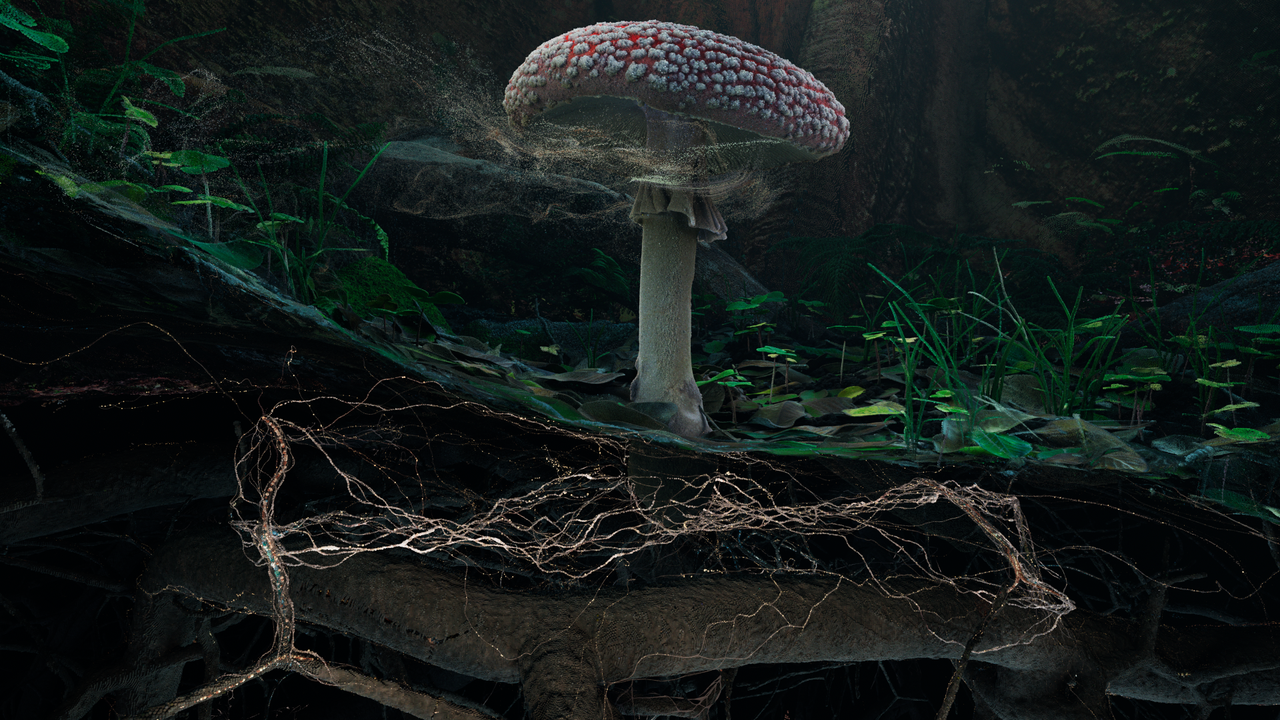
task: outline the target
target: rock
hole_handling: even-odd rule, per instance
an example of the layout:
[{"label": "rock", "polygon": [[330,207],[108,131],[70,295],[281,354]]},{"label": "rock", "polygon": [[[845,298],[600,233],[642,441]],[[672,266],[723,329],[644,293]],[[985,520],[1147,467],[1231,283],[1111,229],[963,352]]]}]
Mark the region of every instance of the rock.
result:
[{"label": "rock", "polygon": [[[1187,334],[1194,322],[1196,334],[1203,335],[1212,327],[1214,340],[1246,344],[1257,336],[1237,331],[1237,327],[1275,322],[1280,309],[1280,263],[1273,263],[1267,267],[1221,282],[1192,295],[1186,296],[1159,308],[1159,333],[1161,338]],[[1132,329],[1126,329],[1121,339],[1122,347],[1146,344],[1145,339],[1157,329],[1152,322],[1145,322]]]}]

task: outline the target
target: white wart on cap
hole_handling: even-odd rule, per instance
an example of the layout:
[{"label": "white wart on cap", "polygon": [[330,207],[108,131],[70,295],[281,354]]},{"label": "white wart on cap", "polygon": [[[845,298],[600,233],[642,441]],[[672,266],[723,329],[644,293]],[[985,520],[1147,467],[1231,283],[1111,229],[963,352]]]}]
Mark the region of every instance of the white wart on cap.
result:
[{"label": "white wart on cap", "polygon": [[837,152],[848,138],[849,124],[843,107],[823,83],[782,57],[740,39],[691,26],[657,21],[602,23],[570,31],[537,47],[513,75],[505,91],[504,107],[512,123],[521,128],[536,116],[568,124],[607,123],[613,132],[634,135],[643,146],[646,124],[641,106],[711,122],[716,142],[744,146],[721,171],[756,169],[794,161],[813,161]]}]

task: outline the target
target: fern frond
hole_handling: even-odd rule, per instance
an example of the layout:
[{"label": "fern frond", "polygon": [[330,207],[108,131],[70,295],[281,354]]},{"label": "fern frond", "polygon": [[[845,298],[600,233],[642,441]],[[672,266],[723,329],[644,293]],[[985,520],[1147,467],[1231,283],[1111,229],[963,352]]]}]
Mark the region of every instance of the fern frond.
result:
[{"label": "fern frond", "polygon": [[1129,134],[1121,134],[1102,143],[1093,150],[1094,155],[1106,147],[1129,142],[1152,142],[1172,148],[1183,153],[1191,158],[1215,165],[1217,165],[1201,155],[1200,151],[1194,150],[1187,147],[1170,141],[1144,136]]}]

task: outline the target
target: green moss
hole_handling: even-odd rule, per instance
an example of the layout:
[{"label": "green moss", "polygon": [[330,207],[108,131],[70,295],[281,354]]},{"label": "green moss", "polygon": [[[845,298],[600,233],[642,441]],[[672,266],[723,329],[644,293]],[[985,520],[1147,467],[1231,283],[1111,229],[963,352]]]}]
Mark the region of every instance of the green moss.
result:
[{"label": "green moss", "polygon": [[443,303],[448,304],[462,302],[461,298],[451,293],[430,294],[415,284],[403,272],[387,261],[369,256],[337,270],[335,274],[341,286],[338,297],[329,299],[344,301],[361,313],[373,311],[394,314],[414,314],[421,312],[436,327],[446,332],[453,332],[436,305]]}]

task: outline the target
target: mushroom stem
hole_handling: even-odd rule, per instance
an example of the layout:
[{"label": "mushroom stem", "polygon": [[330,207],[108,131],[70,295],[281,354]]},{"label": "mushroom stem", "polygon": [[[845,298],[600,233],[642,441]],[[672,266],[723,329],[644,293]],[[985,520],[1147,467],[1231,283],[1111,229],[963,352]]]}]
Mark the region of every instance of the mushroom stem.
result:
[{"label": "mushroom stem", "polygon": [[632,402],[657,402],[674,404],[674,412],[668,417],[663,417],[670,431],[686,437],[700,437],[710,430],[702,408],[702,397],[693,377],[690,348],[691,322],[690,318],[691,292],[696,257],[698,229],[690,226],[686,215],[670,212],[648,214],[641,220],[643,229],[641,258],[639,348],[636,377],[631,386]]}]

